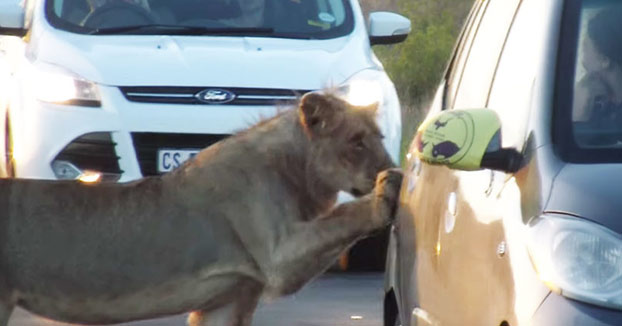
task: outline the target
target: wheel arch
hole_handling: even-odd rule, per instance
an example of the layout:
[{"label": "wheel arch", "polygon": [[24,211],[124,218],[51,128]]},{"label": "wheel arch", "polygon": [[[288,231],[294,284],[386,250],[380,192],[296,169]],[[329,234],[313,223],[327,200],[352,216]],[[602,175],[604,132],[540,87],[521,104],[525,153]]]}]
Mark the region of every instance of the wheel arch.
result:
[{"label": "wheel arch", "polygon": [[391,226],[389,236],[387,247],[386,262],[385,270],[384,291],[385,295],[383,305],[383,320],[385,326],[394,326],[396,317],[399,313],[398,293],[399,289],[398,280],[399,276],[398,274],[399,270],[398,265],[396,233],[395,226]]}]

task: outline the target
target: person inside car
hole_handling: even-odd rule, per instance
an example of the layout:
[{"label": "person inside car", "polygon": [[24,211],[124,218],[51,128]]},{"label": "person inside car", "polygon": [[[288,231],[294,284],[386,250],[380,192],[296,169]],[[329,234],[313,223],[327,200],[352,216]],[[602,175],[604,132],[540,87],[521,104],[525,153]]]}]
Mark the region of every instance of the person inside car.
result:
[{"label": "person inside car", "polygon": [[146,24],[155,23],[155,17],[151,12],[148,2],[145,0],[88,0],[90,11],[83,20],[82,25],[86,27],[99,28],[105,28]]},{"label": "person inside car", "polygon": [[239,14],[235,17],[220,20],[220,22],[233,27],[261,27],[264,23],[265,0],[230,0],[229,4],[235,7],[239,8]]},{"label": "person inside car", "polygon": [[92,12],[93,11],[105,5],[119,3],[117,2],[127,3],[127,4],[140,6],[147,10],[149,10],[149,4],[147,1],[143,0],[88,0],[88,3],[91,8]]},{"label": "person inside car", "polygon": [[622,27],[622,5],[598,12],[588,23],[585,37],[581,45],[582,49],[582,65],[585,70],[585,74],[576,85],[573,115],[573,120],[603,124],[622,124],[622,40],[618,37]]}]

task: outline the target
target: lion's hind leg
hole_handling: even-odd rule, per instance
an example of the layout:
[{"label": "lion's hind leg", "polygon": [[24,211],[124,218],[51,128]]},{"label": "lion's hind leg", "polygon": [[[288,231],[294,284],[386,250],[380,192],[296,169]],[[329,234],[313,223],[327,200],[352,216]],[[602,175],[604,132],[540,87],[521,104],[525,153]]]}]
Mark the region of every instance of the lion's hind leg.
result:
[{"label": "lion's hind leg", "polygon": [[187,321],[189,326],[250,326],[252,321],[252,317],[259,300],[263,291],[264,284],[251,279],[243,281],[228,293],[218,300],[220,304],[213,304],[208,307],[197,311],[193,311],[189,316]]}]

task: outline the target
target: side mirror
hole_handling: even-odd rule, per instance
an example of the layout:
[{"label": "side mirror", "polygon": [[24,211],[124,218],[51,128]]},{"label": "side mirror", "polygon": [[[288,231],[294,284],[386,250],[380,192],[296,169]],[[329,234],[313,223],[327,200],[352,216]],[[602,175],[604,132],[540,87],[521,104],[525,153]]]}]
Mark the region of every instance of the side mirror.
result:
[{"label": "side mirror", "polygon": [[371,45],[382,44],[389,44],[400,43],[406,39],[411,30],[411,24],[409,19],[401,15],[389,12],[373,12],[369,14],[368,24],[369,36]]},{"label": "side mirror", "polygon": [[437,115],[427,119],[420,125],[415,138],[414,150],[419,159],[430,164],[444,165],[452,169],[463,170],[477,170],[486,168],[508,172],[515,172],[520,168],[522,161],[522,155],[514,148],[501,148],[501,126],[497,114],[489,109],[470,109],[468,110],[458,110],[444,111]]},{"label": "side mirror", "polygon": [[24,27],[24,14],[25,12],[20,0],[0,0],[0,35],[24,36],[26,34],[26,30]]}]

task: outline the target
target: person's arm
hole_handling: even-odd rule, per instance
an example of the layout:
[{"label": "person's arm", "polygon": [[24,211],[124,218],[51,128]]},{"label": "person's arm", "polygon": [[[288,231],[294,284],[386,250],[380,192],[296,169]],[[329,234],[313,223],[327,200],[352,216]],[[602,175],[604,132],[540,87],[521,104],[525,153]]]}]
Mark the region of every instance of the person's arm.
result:
[{"label": "person's arm", "polygon": [[586,75],[577,82],[575,86],[574,95],[572,117],[572,121],[587,121],[591,118],[594,108],[593,104],[596,98],[600,96],[606,98],[608,93],[608,89],[604,81],[594,74]]}]

